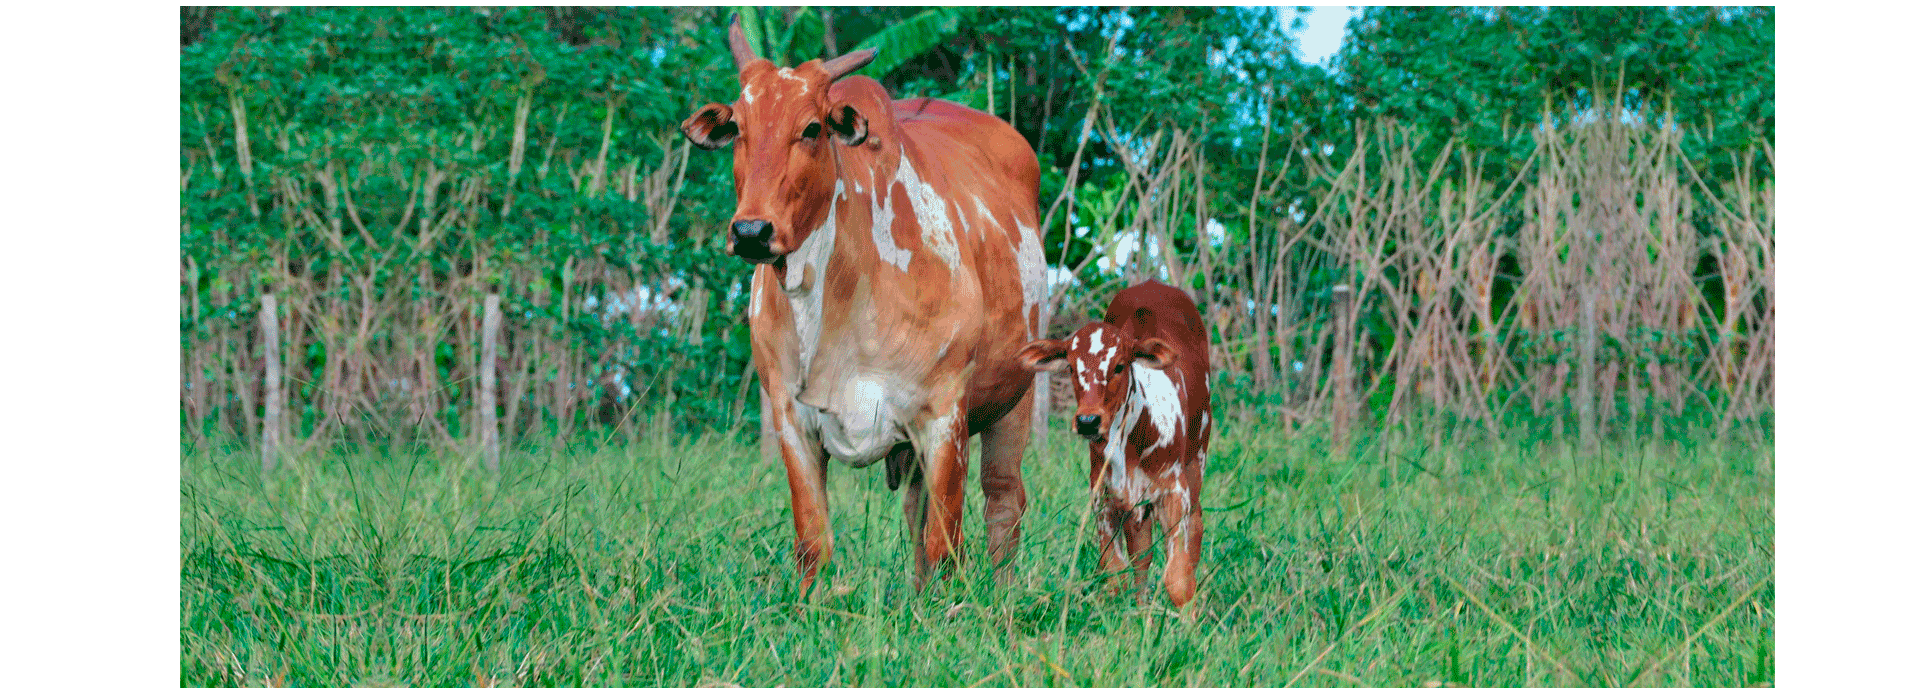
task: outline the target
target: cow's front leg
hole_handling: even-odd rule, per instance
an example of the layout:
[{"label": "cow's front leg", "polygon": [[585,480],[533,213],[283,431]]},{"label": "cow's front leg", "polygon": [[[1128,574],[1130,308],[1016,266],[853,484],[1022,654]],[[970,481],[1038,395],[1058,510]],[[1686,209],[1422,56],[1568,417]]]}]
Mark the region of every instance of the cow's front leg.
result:
[{"label": "cow's front leg", "polygon": [[1159,519],[1167,544],[1167,562],[1162,581],[1170,599],[1176,607],[1185,607],[1195,594],[1196,588],[1195,574],[1200,555],[1203,529],[1202,511],[1199,505],[1197,488],[1189,486],[1159,497]]},{"label": "cow's front leg", "polygon": [[795,533],[795,560],[801,580],[800,590],[804,596],[811,590],[817,571],[831,560],[833,549],[825,477],[826,454],[816,435],[798,423],[793,402],[784,395],[771,395],[773,433],[777,435],[780,455],[787,471]]},{"label": "cow's front leg", "polygon": [[959,553],[962,540],[961,524],[964,499],[963,487],[967,468],[967,424],[956,399],[928,421],[914,450],[920,454],[921,472],[924,479],[919,492],[909,490],[910,497],[918,494],[924,498],[923,524],[916,557],[916,587],[923,587],[935,569]]}]

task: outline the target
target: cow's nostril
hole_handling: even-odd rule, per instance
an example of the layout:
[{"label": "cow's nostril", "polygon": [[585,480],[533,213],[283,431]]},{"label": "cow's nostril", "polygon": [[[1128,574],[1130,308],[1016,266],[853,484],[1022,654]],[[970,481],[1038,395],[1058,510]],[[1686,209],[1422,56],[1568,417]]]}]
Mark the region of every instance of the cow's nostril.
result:
[{"label": "cow's nostril", "polygon": [[770,241],[773,233],[773,227],[769,222],[761,220],[743,220],[732,223],[732,233],[737,241],[764,245]]},{"label": "cow's nostril", "polygon": [[1089,436],[1098,434],[1101,418],[1097,415],[1078,415],[1075,419],[1075,424],[1076,430],[1079,434]]}]

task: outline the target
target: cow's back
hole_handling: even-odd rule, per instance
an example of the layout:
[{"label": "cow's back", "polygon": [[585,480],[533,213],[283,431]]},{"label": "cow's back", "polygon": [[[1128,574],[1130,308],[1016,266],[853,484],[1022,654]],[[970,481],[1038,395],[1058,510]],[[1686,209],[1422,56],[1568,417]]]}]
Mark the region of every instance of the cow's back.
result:
[{"label": "cow's back", "polygon": [[1036,156],[1030,145],[1011,125],[995,116],[956,103],[930,98],[915,98],[894,101],[894,117],[903,134],[926,152],[935,156],[948,167],[974,177],[989,177],[1000,186],[1015,186],[1018,190],[1003,192],[1014,200],[1038,202],[1039,170]]}]

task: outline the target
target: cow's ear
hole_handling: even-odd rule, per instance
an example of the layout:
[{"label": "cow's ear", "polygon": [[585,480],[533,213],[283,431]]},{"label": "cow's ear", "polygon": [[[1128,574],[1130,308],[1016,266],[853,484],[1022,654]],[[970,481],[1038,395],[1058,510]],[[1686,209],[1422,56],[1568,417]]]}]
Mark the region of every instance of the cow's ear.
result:
[{"label": "cow's ear", "polygon": [[717,103],[709,103],[698,110],[681,124],[681,129],[686,138],[695,145],[706,150],[714,150],[728,145],[737,137],[739,130],[733,119],[733,112],[729,106]]},{"label": "cow's ear", "polygon": [[1179,350],[1159,338],[1148,338],[1135,345],[1134,356],[1136,363],[1146,368],[1157,370],[1163,370],[1178,360],[1180,356]]},{"label": "cow's ear", "polygon": [[836,138],[846,145],[853,146],[863,143],[868,137],[868,121],[852,104],[842,102],[829,109],[826,121],[828,126],[834,131]]},{"label": "cow's ear", "polygon": [[1042,339],[1028,343],[1020,351],[1018,356],[1022,366],[1030,371],[1041,372],[1059,370],[1067,367],[1067,344],[1062,340]]}]

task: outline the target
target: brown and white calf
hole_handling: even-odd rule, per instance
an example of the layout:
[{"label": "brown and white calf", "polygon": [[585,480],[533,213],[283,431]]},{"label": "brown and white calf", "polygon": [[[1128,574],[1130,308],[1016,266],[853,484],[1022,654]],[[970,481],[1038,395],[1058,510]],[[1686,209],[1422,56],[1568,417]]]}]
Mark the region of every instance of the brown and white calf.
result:
[{"label": "brown and white calf", "polygon": [[1134,585],[1141,584],[1152,561],[1149,536],[1156,517],[1167,542],[1168,560],[1162,581],[1174,605],[1183,607],[1194,597],[1203,530],[1200,496],[1211,429],[1207,330],[1193,301],[1184,291],[1153,280],[1119,291],[1106,311],[1105,320],[1089,323],[1064,340],[1044,339],[1028,343],[1019,354],[1023,365],[1033,371],[1071,370],[1077,403],[1074,424],[1076,432],[1090,441],[1091,487],[1101,490],[1105,506],[1099,517],[1103,570],[1116,573],[1132,563]]}]

